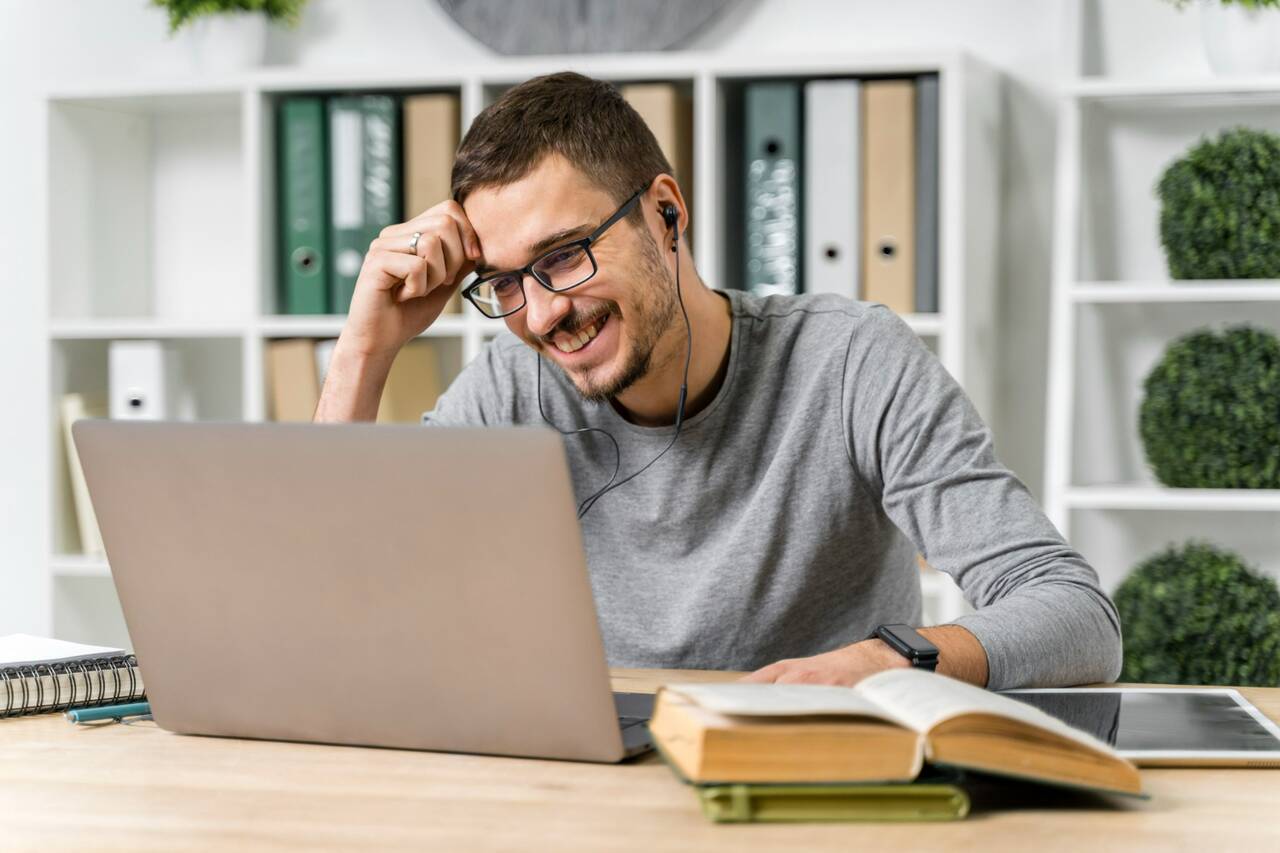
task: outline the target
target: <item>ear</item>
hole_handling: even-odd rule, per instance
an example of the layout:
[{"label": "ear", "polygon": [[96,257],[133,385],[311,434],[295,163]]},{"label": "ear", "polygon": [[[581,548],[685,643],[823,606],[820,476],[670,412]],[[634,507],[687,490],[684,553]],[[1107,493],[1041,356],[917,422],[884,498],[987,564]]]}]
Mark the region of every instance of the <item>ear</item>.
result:
[{"label": "ear", "polygon": [[[646,195],[645,204],[654,210],[665,231],[671,231],[674,226],[678,234],[683,234],[688,225],[688,211],[683,194],[676,180],[671,175],[663,173],[657,176],[652,182]],[[668,207],[673,208],[671,212],[666,211]]]}]

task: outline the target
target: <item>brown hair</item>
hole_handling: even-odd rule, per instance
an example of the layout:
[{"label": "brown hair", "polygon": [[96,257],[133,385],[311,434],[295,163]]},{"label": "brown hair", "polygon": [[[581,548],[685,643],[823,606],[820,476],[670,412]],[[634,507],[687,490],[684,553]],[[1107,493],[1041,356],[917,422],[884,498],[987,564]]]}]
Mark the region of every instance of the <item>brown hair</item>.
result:
[{"label": "brown hair", "polygon": [[[477,116],[458,148],[452,172],[452,196],[459,204],[476,188],[508,185],[526,176],[549,154],[558,153],[620,204],[661,173],[672,174],[672,169],[648,126],[612,84],[569,71],[529,79],[509,90]],[[643,216],[639,206],[631,216]]]}]

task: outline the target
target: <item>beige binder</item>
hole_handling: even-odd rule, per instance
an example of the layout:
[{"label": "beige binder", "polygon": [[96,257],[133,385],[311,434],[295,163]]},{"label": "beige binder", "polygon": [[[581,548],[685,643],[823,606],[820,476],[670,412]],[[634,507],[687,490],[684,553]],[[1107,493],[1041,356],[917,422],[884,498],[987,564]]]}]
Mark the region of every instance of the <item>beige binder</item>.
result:
[{"label": "beige binder", "polygon": [[319,398],[319,386],[314,355],[314,341],[307,339],[271,340],[266,347],[267,376],[271,419],[277,421],[291,421],[308,422],[312,420]]},{"label": "beige binder", "polygon": [[[679,86],[669,83],[637,83],[620,86],[620,93],[645,121],[672,167],[690,213],[690,223],[693,218],[693,113],[692,100]],[[691,226],[684,234],[685,245],[691,245]]]},{"label": "beige binder", "polygon": [[915,311],[915,83],[908,80],[875,80],[865,82],[863,88],[863,234],[862,263],[863,299],[883,303],[901,315]]},{"label": "beige binder", "polygon": [[428,340],[417,339],[409,342],[398,354],[392,366],[380,401],[377,419],[378,423],[420,423],[422,413],[433,409],[441,391],[440,372],[435,344]]},{"label": "beige binder", "polygon": [[[454,94],[423,94],[406,97],[403,102],[404,216],[409,219],[450,198],[451,172],[460,134],[459,101]],[[446,306],[445,312],[461,312],[461,297],[456,293]]]}]

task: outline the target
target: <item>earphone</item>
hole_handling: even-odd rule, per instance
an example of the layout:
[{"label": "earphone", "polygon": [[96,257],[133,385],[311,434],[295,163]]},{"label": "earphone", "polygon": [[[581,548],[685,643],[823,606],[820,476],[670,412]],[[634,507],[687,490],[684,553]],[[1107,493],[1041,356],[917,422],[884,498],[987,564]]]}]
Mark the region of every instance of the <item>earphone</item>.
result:
[{"label": "earphone", "polygon": [[628,482],[649,468],[671,449],[681,433],[687,395],[688,377],[692,353],[692,334],[691,325],[680,286],[678,211],[674,205],[667,203],[661,210],[661,215],[667,228],[672,230],[672,252],[676,254],[676,270],[675,281],[677,297],[686,327],[686,359],[684,365],[673,435],[667,446],[644,466],[616,483],[621,461],[619,444],[610,433],[597,427],[587,427],[569,430],[560,429],[548,419],[543,408],[541,396],[541,369],[542,357],[534,352],[537,365],[537,397],[540,416],[548,426],[565,436],[597,432],[608,438],[613,445],[615,454],[615,470],[606,484],[579,504],[577,511],[578,520],[584,517],[601,497]]}]

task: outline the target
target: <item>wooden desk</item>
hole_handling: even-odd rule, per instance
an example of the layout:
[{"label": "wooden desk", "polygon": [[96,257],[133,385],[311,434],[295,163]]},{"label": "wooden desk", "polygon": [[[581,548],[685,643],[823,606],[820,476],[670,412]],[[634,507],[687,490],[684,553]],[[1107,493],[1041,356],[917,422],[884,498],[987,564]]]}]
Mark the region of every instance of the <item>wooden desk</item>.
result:
[{"label": "wooden desk", "polygon": [[[715,825],[703,818],[692,795],[654,755],[620,766],[182,736],[164,732],[149,722],[95,727],[73,726],[57,714],[0,722],[0,848],[7,850],[349,849],[528,850],[707,850],[711,851],[932,849],[1024,850],[1190,849],[1215,851],[1280,849],[1280,770],[1150,769],[1142,772],[1151,801],[1108,800],[1038,788],[1025,790],[989,809],[978,799],[968,821],[940,824]],[[616,671],[615,690],[652,691],[661,681],[734,678],[726,673]],[[1273,719],[1280,719],[1280,689],[1243,689],[1243,693]]]}]

